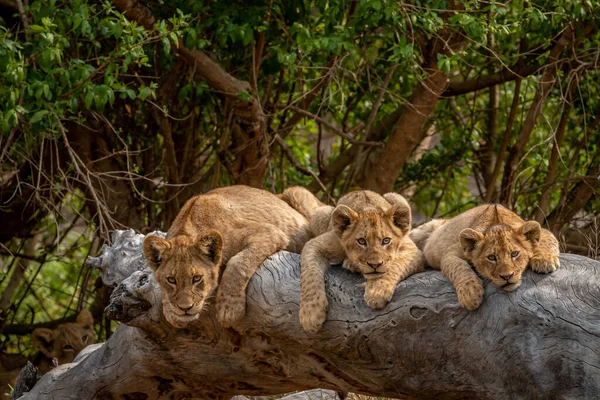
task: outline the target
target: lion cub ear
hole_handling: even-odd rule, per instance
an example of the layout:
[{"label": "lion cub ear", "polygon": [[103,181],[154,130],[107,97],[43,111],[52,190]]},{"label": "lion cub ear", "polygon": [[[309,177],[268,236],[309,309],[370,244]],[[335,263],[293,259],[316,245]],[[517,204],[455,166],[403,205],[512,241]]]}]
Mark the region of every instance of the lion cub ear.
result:
[{"label": "lion cub ear", "polygon": [[332,224],[334,230],[337,235],[341,236],[344,231],[349,228],[352,223],[358,218],[358,214],[349,207],[345,205],[338,205],[334,210],[332,214],[331,220]]},{"label": "lion cub ear", "polygon": [[143,252],[149,266],[155,272],[160,266],[162,262],[164,252],[170,249],[171,246],[169,242],[162,238],[158,236],[154,235],[148,235],[145,239],[143,243]]},{"label": "lion cub ear", "polygon": [[411,225],[411,210],[409,205],[405,202],[401,202],[393,205],[385,212],[385,216],[391,219],[394,226],[400,229],[405,236],[409,232]]},{"label": "lion cub ear", "polygon": [[207,257],[215,264],[220,264],[221,262],[222,250],[224,246],[224,242],[222,237],[220,233],[214,230],[212,230],[205,233],[197,239],[196,247],[199,252]]},{"label": "lion cub ear", "polygon": [[540,224],[536,221],[527,221],[518,229],[519,233],[525,236],[525,238],[533,244],[537,244],[540,238],[541,232],[541,228]]},{"label": "lion cub ear", "polygon": [[38,328],[33,331],[32,336],[33,341],[35,345],[42,353],[51,358],[54,356],[50,353],[53,351],[54,336],[54,332],[52,330],[45,328]]},{"label": "lion cub ear", "polygon": [[94,322],[92,314],[86,309],[82,309],[80,313],[78,315],[76,319],[76,322],[82,325],[86,328],[92,329]]},{"label": "lion cub ear", "polygon": [[468,228],[466,228],[460,232],[459,237],[460,243],[463,250],[466,255],[469,255],[475,249],[476,245],[479,241],[484,239],[484,235],[478,231]]}]

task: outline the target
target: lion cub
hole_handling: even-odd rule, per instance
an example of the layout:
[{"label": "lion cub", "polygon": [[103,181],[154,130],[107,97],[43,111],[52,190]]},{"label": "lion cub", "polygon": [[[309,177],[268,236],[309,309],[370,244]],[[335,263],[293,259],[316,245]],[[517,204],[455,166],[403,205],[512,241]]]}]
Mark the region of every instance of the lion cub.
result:
[{"label": "lion cub", "polygon": [[365,300],[371,308],[382,308],[391,300],[398,282],[410,275],[424,270],[424,259],[418,248],[408,236],[411,224],[411,208],[403,197],[395,193],[389,193],[382,196],[374,192],[365,190],[348,193],[340,199],[336,208],[327,206],[319,208],[311,218],[311,228],[315,235],[321,235],[307,242],[301,254],[301,287],[300,322],[306,332],[315,332],[320,329],[326,318],[328,303],[326,296],[324,274],[330,264],[343,263],[343,267],[353,272],[361,272],[366,279]]},{"label": "lion cub", "polygon": [[451,282],[456,290],[459,302],[462,307],[469,310],[477,309],[481,304],[484,293],[483,282],[471,268],[471,263],[477,272],[504,290],[511,291],[520,286],[522,274],[529,263],[535,272],[546,273],[555,271],[559,266],[559,248],[558,241],[550,231],[541,228],[535,220],[526,222],[513,212],[500,205],[481,205],[447,220],[436,219],[414,229],[410,234],[413,239],[422,248],[428,264],[434,268],[439,269]]},{"label": "lion cub", "polygon": [[[33,342],[38,350],[37,354],[30,360],[38,370],[39,374],[44,374],[54,368],[56,360],[58,365],[71,363],[74,359],[85,347],[94,343],[93,328],[94,322],[92,314],[84,308],[78,315],[75,323],[64,323],[59,325],[53,330],[46,328],[38,328],[33,331],[32,336]],[[10,387],[14,388],[21,369],[28,362],[27,358],[17,354],[0,353],[0,399],[10,399],[11,395],[4,395],[10,391]]]},{"label": "lion cub", "polygon": [[[305,189],[297,187],[288,189],[279,197],[266,191],[245,186],[231,186],[213,190],[205,194],[196,196],[187,201],[175,219],[164,239],[155,235],[149,235],[144,239],[143,250],[149,266],[161,288],[164,317],[172,326],[181,328],[197,318],[204,309],[208,298],[216,292],[217,320],[227,328],[245,315],[246,299],[246,288],[253,275],[267,257],[282,249],[298,253],[312,236],[308,219],[287,203],[292,203],[310,214],[320,203]],[[311,195],[314,201],[303,204],[300,199],[311,199]]]}]

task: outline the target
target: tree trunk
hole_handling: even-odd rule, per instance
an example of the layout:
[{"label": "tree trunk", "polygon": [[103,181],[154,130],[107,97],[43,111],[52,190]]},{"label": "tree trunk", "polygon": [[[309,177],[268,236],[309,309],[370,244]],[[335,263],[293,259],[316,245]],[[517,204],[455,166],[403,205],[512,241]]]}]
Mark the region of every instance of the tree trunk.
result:
[{"label": "tree trunk", "polygon": [[323,388],[405,399],[518,399],[597,398],[600,394],[600,327],[597,323],[600,313],[600,262],[574,255],[561,255],[561,269],[547,276],[526,271],[521,288],[507,293],[488,284],[482,307],[474,312],[465,311],[458,305],[454,289],[438,271],[427,271],[400,282],[393,300],[382,310],[371,310],[363,301],[364,283],[362,276],[334,267],[327,273],[327,290],[330,303],[327,322],[319,333],[310,336],[302,330],[298,320],[299,288],[299,255],[283,252],[272,255],[256,273],[247,290],[247,312],[245,318],[231,329],[224,329],[216,322],[213,306],[191,328],[177,330],[167,325],[161,312],[160,291],[149,270],[144,268],[140,248],[143,237],[130,231],[117,235],[112,246],[104,248],[102,256],[90,262],[100,268],[102,276],[130,275],[114,291],[106,311],[110,317],[123,322],[106,343],[90,346],[76,358],[75,363],[58,367],[45,375],[23,399],[142,399],[227,398],[237,395],[268,395],[315,388]]},{"label": "tree trunk", "polygon": [[[439,35],[428,43],[429,50],[425,56],[426,60],[423,64],[423,70],[427,72],[427,76],[417,84],[412,93],[409,103],[401,107],[399,116],[390,130],[389,137],[384,146],[370,152],[366,159],[358,177],[357,182],[360,187],[382,193],[392,191],[399,175],[414,151],[424,138],[426,134],[425,125],[430,115],[435,108],[440,97],[448,85],[449,71],[440,68],[438,61],[439,56],[449,57],[453,53],[459,53],[467,44],[464,35],[448,27],[440,30]],[[455,11],[463,8],[462,4],[450,0],[450,9]],[[449,12],[443,14],[445,19],[453,14]]]}]

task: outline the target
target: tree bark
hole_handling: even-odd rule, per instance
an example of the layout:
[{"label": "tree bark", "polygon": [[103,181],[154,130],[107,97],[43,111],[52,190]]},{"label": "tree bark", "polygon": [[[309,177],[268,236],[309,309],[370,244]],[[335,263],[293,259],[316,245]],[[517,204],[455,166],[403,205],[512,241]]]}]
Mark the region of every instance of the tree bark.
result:
[{"label": "tree bark", "polygon": [[[459,52],[466,44],[463,35],[447,27],[441,30],[437,38],[431,41],[423,68],[428,74],[415,88],[411,96],[409,103],[401,107],[400,115],[391,130],[389,137],[384,147],[371,151],[366,160],[363,170],[357,180],[360,187],[382,193],[391,191],[404,165],[408,160],[415,149],[424,138],[426,134],[425,125],[439,98],[447,87],[449,74],[438,66],[437,55],[449,56],[454,52]],[[450,2],[452,10],[461,9],[461,5]]]},{"label": "tree bark", "polygon": [[107,270],[119,270],[122,275],[131,274],[114,291],[106,311],[110,317],[123,322],[106,343],[87,347],[72,364],[60,366],[45,375],[22,400],[69,399],[182,399],[186,398],[219,399],[239,395],[269,395],[313,388],[323,388],[405,399],[443,398],[447,399],[594,398],[600,395],[600,331],[597,320],[600,315],[600,262],[574,255],[561,255],[561,269],[547,276],[526,271],[521,288],[508,293],[487,284],[483,307],[471,313],[459,307],[453,287],[438,271],[428,271],[413,276],[400,283],[391,302],[382,310],[371,310],[363,301],[364,279],[339,268],[331,268],[326,277],[329,306],[328,319],[320,333],[309,335],[302,330],[298,320],[299,288],[299,255],[285,252],[276,253],[264,262],[247,289],[247,315],[231,329],[224,329],[216,322],[213,306],[189,329],[174,329],[166,323],[161,313],[160,292],[149,269],[140,269],[142,235],[123,234],[93,262]]},{"label": "tree bark", "polygon": [[451,81],[442,95],[445,97],[456,96],[480,90],[514,80],[521,79],[534,74],[544,67],[527,64],[525,65],[518,65],[511,68],[505,68],[498,72],[463,81]]}]

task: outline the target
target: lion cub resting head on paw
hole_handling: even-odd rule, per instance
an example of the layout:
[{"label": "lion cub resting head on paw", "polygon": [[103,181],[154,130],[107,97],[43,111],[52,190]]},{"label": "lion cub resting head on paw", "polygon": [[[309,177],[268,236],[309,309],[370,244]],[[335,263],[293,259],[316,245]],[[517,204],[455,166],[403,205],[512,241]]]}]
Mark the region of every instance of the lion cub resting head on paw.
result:
[{"label": "lion cub resting head on paw", "polygon": [[[328,305],[325,290],[324,273],[330,264],[343,263],[344,267],[354,272],[361,272],[366,279],[365,300],[371,308],[383,308],[391,299],[398,282],[410,275],[423,270],[424,260],[419,250],[408,236],[411,223],[411,213],[409,205],[403,197],[395,193],[389,193],[383,196],[371,191],[355,191],[344,196],[340,199],[336,208],[325,206],[318,209],[312,217],[311,228],[314,234],[320,235],[308,242],[303,249],[301,259],[301,290],[300,321],[305,331],[317,332],[325,321]],[[324,221],[330,221],[327,229]]]},{"label": "lion cub resting head on paw", "polygon": [[467,211],[453,218],[446,220],[434,220],[416,228],[411,234],[420,243],[425,243],[423,251],[429,265],[440,270],[453,284],[457,292],[459,302],[462,307],[471,310],[478,308],[482,301],[484,292],[483,283],[471,268],[470,263],[481,276],[490,280],[496,285],[507,291],[512,291],[520,286],[523,273],[529,263],[535,272],[546,273],[556,270],[559,266],[559,249],[558,242],[552,233],[544,229],[535,221],[526,222],[513,212],[499,205],[483,205]]},{"label": "lion cub resting head on paw", "polygon": [[[216,292],[216,308],[218,321],[227,328],[245,315],[246,288],[253,275],[267,257],[280,250],[299,252],[303,246],[312,236],[307,218],[285,201],[266,191],[244,186],[232,186],[217,189],[192,198],[184,205],[171,226],[165,239],[155,235],[149,235],[144,239],[143,251],[162,293],[163,314],[168,322],[175,327],[182,328],[198,318],[207,305],[206,301]],[[293,204],[308,213],[318,205],[318,200],[307,191],[300,188],[292,188],[280,195],[285,199],[295,199]],[[301,204],[304,198],[309,204]]]}]

